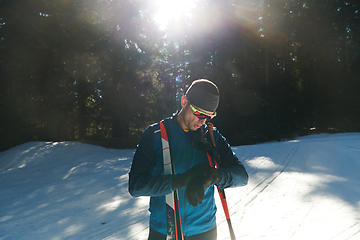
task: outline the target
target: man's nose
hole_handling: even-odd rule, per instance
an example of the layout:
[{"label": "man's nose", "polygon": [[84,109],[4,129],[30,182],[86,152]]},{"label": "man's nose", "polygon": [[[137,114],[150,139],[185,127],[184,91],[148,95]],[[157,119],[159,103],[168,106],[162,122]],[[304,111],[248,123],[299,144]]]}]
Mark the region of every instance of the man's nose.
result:
[{"label": "man's nose", "polygon": [[206,118],[202,118],[204,119],[200,119],[200,121],[202,124],[202,125],[206,123]]}]

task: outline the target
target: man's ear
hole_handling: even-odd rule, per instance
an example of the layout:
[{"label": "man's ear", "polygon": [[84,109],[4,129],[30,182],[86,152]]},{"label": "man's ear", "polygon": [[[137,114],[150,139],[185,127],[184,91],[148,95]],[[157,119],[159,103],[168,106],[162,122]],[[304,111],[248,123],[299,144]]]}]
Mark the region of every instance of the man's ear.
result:
[{"label": "man's ear", "polygon": [[188,102],[188,101],[186,97],[187,96],[182,96],[181,99],[181,105],[184,110],[186,106]]}]

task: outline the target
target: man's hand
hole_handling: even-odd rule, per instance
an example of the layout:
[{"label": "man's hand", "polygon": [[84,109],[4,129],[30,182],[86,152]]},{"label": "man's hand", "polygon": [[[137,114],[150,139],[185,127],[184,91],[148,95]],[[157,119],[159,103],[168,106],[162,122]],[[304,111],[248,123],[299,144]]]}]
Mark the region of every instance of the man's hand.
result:
[{"label": "man's hand", "polygon": [[207,167],[210,167],[208,163],[207,162],[203,162],[194,166],[189,170],[184,173],[174,175],[172,181],[172,189],[174,190],[182,188],[187,186],[189,181],[193,178],[206,175],[208,171]]},{"label": "man's hand", "polygon": [[205,173],[204,175],[193,178],[189,181],[187,187],[185,191],[186,197],[191,205],[195,207],[198,205],[196,204],[201,204],[204,199],[204,192],[207,188],[213,184],[219,183],[222,179],[222,175],[220,171],[216,169],[211,167],[210,167],[208,163],[207,166],[203,168]]}]

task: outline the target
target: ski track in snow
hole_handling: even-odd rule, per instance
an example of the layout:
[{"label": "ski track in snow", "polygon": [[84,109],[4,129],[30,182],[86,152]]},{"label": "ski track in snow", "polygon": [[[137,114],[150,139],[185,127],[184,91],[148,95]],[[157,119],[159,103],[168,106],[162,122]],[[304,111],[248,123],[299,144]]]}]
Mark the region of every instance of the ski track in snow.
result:
[{"label": "ski track in snow", "polygon": [[[104,239],[108,240],[121,239],[147,239],[148,229],[148,197],[132,198],[127,191],[128,174],[134,149],[122,150],[110,149],[74,142],[30,142],[0,153],[0,240],[37,239]],[[303,137],[290,141],[267,143],[248,146],[234,146],[233,150],[245,166],[250,176],[248,185],[244,187],[225,189],[232,222],[237,239],[315,239],[360,239],[360,133],[347,134],[322,134]],[[230,239],[227,224],[218,195],[216,193],[218,232],[218,240]]]}]

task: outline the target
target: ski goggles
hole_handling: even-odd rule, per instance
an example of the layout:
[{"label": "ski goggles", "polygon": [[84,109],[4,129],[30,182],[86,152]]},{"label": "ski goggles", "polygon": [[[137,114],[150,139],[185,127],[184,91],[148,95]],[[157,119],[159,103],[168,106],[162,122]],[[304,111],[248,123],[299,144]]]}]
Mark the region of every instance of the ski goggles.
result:
[{"label": "ski goggles", "polygon": [[211,114],[207,114],[197,109],[193,106],[190,103],[190,106],[193,112],[193,116],[194,115],[200,119],[206,119],[208,121],[210,120],[218,114],[215,111],[214,114],[210,115]]}]

